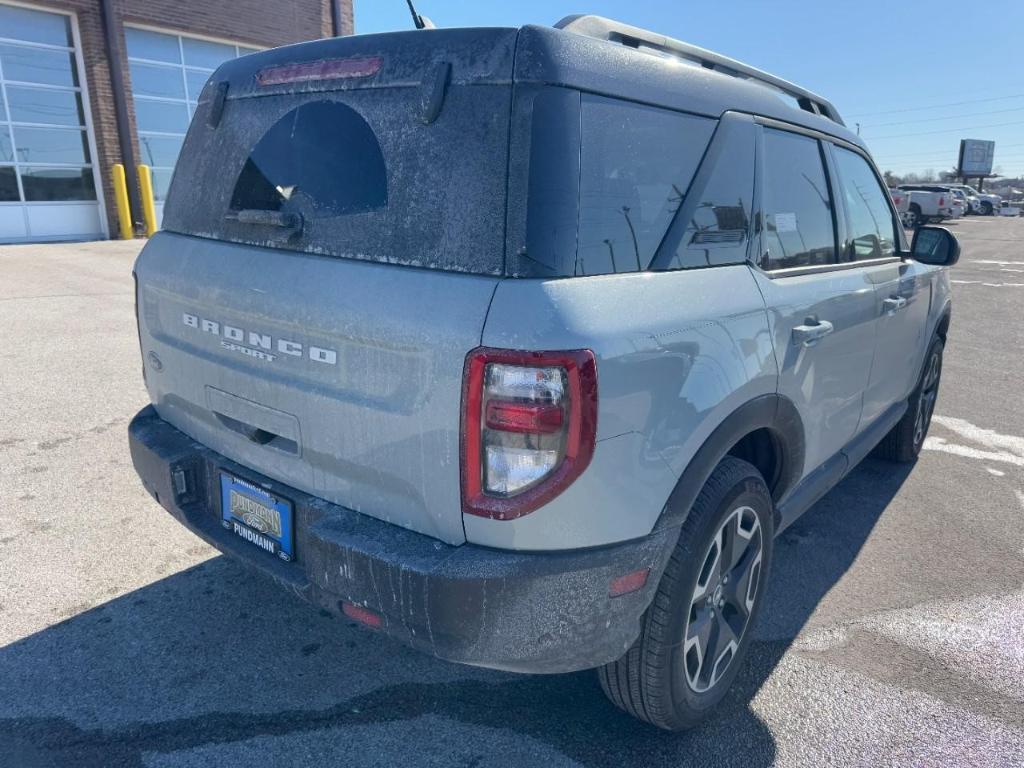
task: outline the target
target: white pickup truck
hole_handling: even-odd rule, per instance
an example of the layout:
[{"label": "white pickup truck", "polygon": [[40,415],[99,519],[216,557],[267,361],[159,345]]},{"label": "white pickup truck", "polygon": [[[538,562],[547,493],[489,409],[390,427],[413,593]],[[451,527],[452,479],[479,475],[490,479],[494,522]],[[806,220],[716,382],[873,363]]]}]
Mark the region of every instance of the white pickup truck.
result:
[{"label": "white pickup truck", "polygon": [[954,218],[956,214],[954,207],[955,202],[954,197],[948,188],[934,185],[900,185],[896,191],[906,194],[909,198],[907,210],[902,216],[905,227],[912,228],[931,222],[938,222],[944,219]]},{"label": "white pickup truck", "polygon": [[999,195],[980,192],[968,185],[950,185],[952,189],[960,190],[967,196],[970,206],[969,213],[977,215],[993,215],[993,213],[998,213],[1002,203],[1002,199]]},{"label": "white pickup truck", "polygon": [[895,207],[905,227],[909,226],[907,214],[908,214],[910,202],[910,193],[894,188],[889,188],[888,191]]}]

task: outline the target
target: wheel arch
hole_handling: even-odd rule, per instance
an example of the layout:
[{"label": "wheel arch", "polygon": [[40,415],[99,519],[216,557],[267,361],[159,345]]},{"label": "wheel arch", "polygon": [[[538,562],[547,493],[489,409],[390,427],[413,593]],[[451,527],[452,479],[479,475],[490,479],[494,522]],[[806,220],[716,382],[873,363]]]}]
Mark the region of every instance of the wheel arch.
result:
[{"label": "wheel arch", "polygon": [[686,518],[698,494],[722,458],[731,455],[747,460],[759,469],[764,476],[775,502],[801,478],[804,464],[804,432],[802,420],[794,404],[787,398],[777,393],[759,396],[745,403],[723,419],[687,464],[669,497],[656,528],[680,526]]}]

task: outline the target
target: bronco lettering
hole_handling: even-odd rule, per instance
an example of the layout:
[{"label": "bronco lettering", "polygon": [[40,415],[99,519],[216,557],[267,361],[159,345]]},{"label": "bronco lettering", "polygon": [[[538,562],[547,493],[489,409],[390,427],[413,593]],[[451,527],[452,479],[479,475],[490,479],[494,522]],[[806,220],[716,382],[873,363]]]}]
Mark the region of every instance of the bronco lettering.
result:
[{"label": "bronco lettering", "polygon": [[[190,313],[182,313],[182,321],[185,326],[216,336],[223,336],[221,347],[244,354],[253,358],[272,362],[280,357],[261,350],[271,350],[275,345],[271,335],[222,324]],[[283,354],[295,357],[307,357],[312,361],[330,365],[337,365],[337,354],[335,350],[311,345],[307,349],[301,343],[279,337],[276,341],[276,349]],[[250,346],[240,345],[247,338]]]}]

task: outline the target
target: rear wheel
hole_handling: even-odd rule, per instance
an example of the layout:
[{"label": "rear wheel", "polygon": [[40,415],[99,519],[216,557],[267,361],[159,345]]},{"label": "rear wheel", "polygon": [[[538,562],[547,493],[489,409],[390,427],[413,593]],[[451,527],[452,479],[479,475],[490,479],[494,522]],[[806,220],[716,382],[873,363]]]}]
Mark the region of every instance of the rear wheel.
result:
[{"label": "rear wheel", "polygon": [[879,444],[874,453],[881,458],[899,462],[910,462],[916,460],[921,450],[931,422],[941,377],[942,361],[944,346],[942,339],[936,337],[929,349],[918,385],[910,397],[907,410],[903,417]]},{"label": "rear wheel", "polygon": [[987,201],[983,201],[981,204],[981,215],[989,216],[993,214],[993,207],[991,203]]},{"label": "rear wheel", "polygon": [[670,731],[696,726],[724,696],[738,672],[750,642],[750,629],[758,614],[771,559],[774,532],[771,495],[757,469],[745,461],[727,456],[716,468],[702,490],[681,529],[680,538],[663,575],[655,597],[643,619],[640,637],[622,658],[597,670],[604,692],[614,704],[634,716]]}]

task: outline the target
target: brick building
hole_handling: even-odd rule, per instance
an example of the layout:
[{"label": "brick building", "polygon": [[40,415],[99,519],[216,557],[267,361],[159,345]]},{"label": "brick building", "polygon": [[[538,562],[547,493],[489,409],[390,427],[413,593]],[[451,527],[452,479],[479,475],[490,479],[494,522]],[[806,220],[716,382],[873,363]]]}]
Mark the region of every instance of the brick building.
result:
[{"label": "brick building", "polygon": [[142,162],[152,166],[158,213],[199,91],[213,69],[225,59],[263,48],[353,32],[352,0],[4,0],[0,0],[0,242],[104,238],[117,230],[110,166],[121,162],[127,167],[134,219],[140,221],[135,165]]}]

